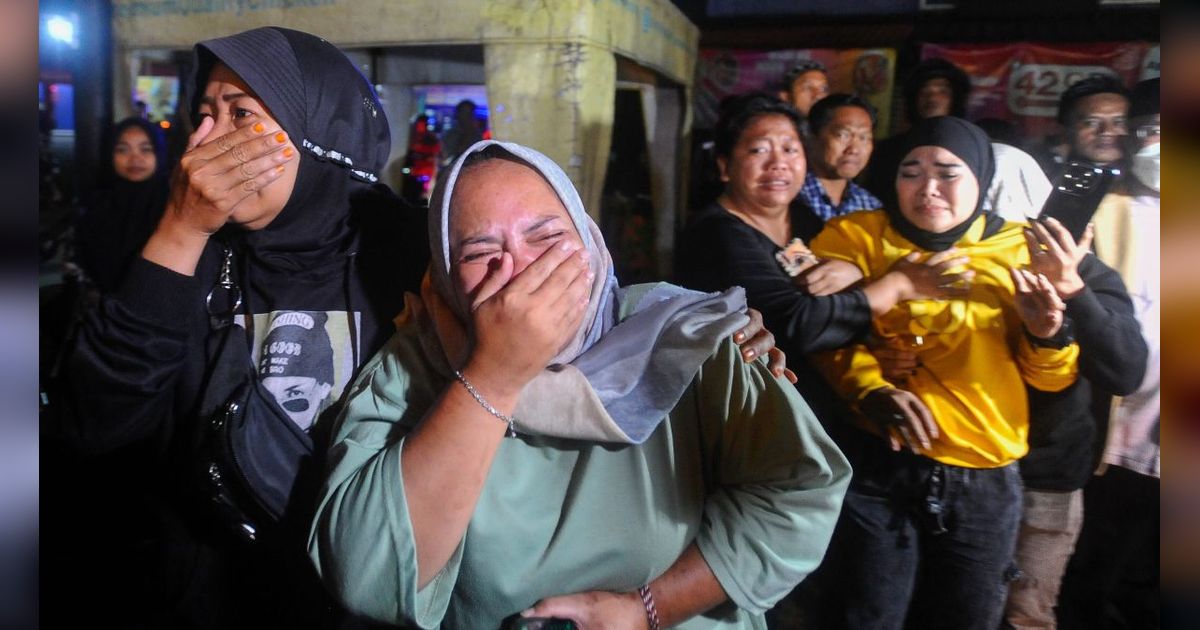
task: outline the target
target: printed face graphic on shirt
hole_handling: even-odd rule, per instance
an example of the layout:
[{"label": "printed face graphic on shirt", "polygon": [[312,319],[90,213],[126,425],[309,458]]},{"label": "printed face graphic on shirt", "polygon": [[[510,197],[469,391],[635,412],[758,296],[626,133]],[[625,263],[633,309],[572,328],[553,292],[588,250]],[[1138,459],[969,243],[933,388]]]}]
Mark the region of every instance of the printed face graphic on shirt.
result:
[{"label": "printed face graphic on shirt", "polygon": [[271,392],[280,406],[299,427],[307,431],[329,404],[335,381],[334,351],[328,326],[330,317],[326,312],[281,311],[272,314],[265,338],[260,348],[259,375],[265,388]]},{"label": "printed face graphic on shirt", "polygon": [[282,377],[267,377],[262,380],[263,386],[274,395],[277,403],[297,425],[306,430],[310,428],[319,413],[327,407],[326,403],[332,388],[331,383],[319,383],[316,378],[300,376],[284,376]]}]

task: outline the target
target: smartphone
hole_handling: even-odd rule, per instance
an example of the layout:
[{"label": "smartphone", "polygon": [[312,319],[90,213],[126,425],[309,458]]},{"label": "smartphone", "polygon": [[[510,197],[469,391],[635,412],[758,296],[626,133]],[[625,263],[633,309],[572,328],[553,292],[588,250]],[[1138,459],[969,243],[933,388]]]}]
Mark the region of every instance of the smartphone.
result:
[{"label": "smartphone", "polygon": [[517,617],[510,620],[508,624],[504,626],[507,630],[576,630],[576,625],[570,619],[535,617]]},{"label": "smartphone", "polygon": [[1097,166],[1092,164],[1070,161],[1046,201],[1037,219],[1042,221],[1049,217],[1053,217],[1063,225],[1077,242],[1082,238],[1087,226],[1111,184],[1120,174],[1120,169],[1110,166]]}]

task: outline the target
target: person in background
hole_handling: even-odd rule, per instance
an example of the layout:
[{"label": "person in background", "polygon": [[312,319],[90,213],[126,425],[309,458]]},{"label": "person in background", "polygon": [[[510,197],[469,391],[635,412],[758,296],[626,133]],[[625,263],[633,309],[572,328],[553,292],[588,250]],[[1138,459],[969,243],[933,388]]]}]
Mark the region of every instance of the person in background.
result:
[{"label": "person in background", "polygon": [[1101,396],[1093,407],[1104,422],[1098,435],[1105,437],[1099,470],[1084,489],[1084,525],[1063,582],[1058,623],[1066,630],[1105,628],[1140,628],[1159,626],[1159,550],[1161,442],[1160,415],[1161,313],[1160,288],[1160,80],[1156,78],[1135,85],[1129,112],[1129,172],[1101,202],[1093,221],[1095,255],[1120,273],[1131,297],[1149,354],[1146,370],[1135,391],[1118,399]]},{"label": "person in background", "polygon": [[992,148],[996,165],[996,172],[991,185],[984,195],[984,210],[996,213],[1007,221],[1024,222],[1029,218],[1039,216],[1052,190],[1052,185],[1035,159],[1023,150],[1011,145],[993,141]]},{"label": "person in background", "polygon": [[855,211],[881,208],[880,200],[853,181],[867,165],[872,153],[876,113],[871,105],[859,97],[846,94],[833,94],[817,102],[810,111],[808,118],[810,133],[805,142],[808,169],[798,198],[823,221]]},{"label": "person in background", "polygon": [[[965,117],[971,84],[969,76],[960,68],[947,60],[939,58],[930,58],[922,61],[911,71],[903,86],[905,113],[912,126],[926,119],[939,116]],[[887,206],[894,207],[894,181],[904,144],[903,132],[876,143],[873,160],[863,179],[864,187],[878,196]]]},{"label": "person in background", "polygon": [[1097,419],[1093,416],[1092,398],[1131,394],[1142,381],[1148,353],[1131,300],[1118,273],[1088,252],[1092,237],[1090,230],[1078,244],[1058,220],[1032,221],[1024,230],[1031,254],[1030,270],[1046,277],[1065,302],[1069,326],[1080,348],[1079,363],[1080,375],[1075,384],[1059,392],[1046,392],[1027,387],[1030,409],[1029,452],[1019,463],[1024,486],[1022,518],[1015,555],[1019,576],[1012,582],[1005,612],[1005,627],[1019,629],[1055,629],[1055,613],[1061,581],[1084,521],[1083,488],[1094,470]]},{"label": "person in background", "polygon": [[159,128],[139,116],[120,121],[113,127],[103,164],[100,189],[76,224],[74,241],[77,265],[95,288],[104,292],[115,291],[129,266],[158,224],[167,201],[169,165],[167,161],[165,140]]},{"label": "person in background", "polygon": [[[1057,121],[1064,127],[1069,147],[1069,151],[1065,161],[1081,161],[1099,166],[1120,165],[1125,157],[1125,142],[1128,135],[1128,115],[1130,104],[1130,92],[1118,78],[1110,75],[1096,74],[1083,79],[1071,85],[1062,94],[1057,112]],[[1056,181],[1062,172],[1061,168],[1046,174],[1052,182]]]},{"label": "person in background", "polygon": [[[796,65],[784,75],[781,88],[778,95],[780,99],[792,105],[801,115],[802,121],[806,121],[811,109],[815,103],[829,94],[830,88],[827,71],[824,65],[814,60],[805,60]],[[803,136],[807,136],[811,129],[806,122],[802,122],[801,131]]]},{"label": "person in background", "polygon": [[[913,256],[951,255],[970,278],[957,300],[906,300],[872,319],[875,345],[914,350],[918,360],[905,375],[885,375],[872,347],[861,343],[815,357],[822,372],[855,413],[842,445],[856,472],[823,570],[829,579],[823,628],[898,628],[994,630],[1000,622],[1021,510],[1021,483],[1016,463],[1026,452],[1029,421],[1026,385],[1047,391],[1061,391],[1076,381],[1078,348],[1063,329],[1065,307],[1048,279],[1022,268],[1031,258],[1021,226],[982,211],[982,196],[993,174],[991,143],[981,129],[960,118],[941,116],[923,120],[905,137],[907,149],[894,180],[899,207],[853,213],[830,221],[812,243],[814,255],[853,262],[868,281],[889,272],[897,261]],[[1073,259],[1064,260],[1067,275],[1075,273]]]},{"label": "person in background", "polygon": [[452,127],[441,136],[441,152],[439,158],[439,165],[445,166],[451,163],[458,155],[477,142],[484,138],[475,114],[477,106],[475,102],[465,98],[457,104],[454,111],[454,121]]},{"label": "person in background", "polygon": [[567,618],[581,628],[763,628],[763,614],[820,562],[850,474],[844,460],[795,390],[760,361],[748,363],[729,337],[747,320],[742,289],[706,295],[665,284],[619,286],[602,236],[565,173],[545,155],[521,145],[484,140],[459,157],[434,192],[428,234],[435,254],[419,298],[411,296],[397,333],[364,369],[338,422],[323,497],[309,537],[309,552],[330,589],[352,610],[383,623],[470,630],[504,627],[514,617]]}]

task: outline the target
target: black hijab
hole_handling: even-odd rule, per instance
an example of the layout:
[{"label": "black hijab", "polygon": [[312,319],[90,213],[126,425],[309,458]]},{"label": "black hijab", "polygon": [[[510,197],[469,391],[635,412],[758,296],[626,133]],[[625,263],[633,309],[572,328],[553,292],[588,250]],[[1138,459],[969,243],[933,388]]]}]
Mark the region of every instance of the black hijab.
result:
[{"label": "black hijab", "polygon": [[197,68],[192,112],[196,112],[210,73],[216,62],[224,63],[255,92],[299,149],[300,165],[295,187],[283,210],[266,228],[242,235],[249,255],[261,266],[280,271],[297,272],[340,263],[355,249],[355,230],[351,228],[353,205],[383,200],[371,186],[378,182],[390,151],[390,134],[384,111],[372,87],[346,55],[324,39],[298,31],[276,27],[263,27],[196,44]]},{"label": "black hijab", "polygon": [[1003,219],[994,213],[986,213],[983,209],[984,194],[988,190],[995,171],[994,155],[989,138],[979,127],[963,119],[951,116],[924,119],[905,135],[901,153],[900,164],[914,148],[925,146],[934,146],[943,148],[953,153],[966,164],[979,182],[979,196],[973,213],[959,224],[942,233],[931,232],[920,228],[908,221],[899,210],[898,203],[888,203],[886,208],[892,227],[913,243],[928,251],[943,251],[949,249],[963,237],[981,215],[985,217],[984,239],[999,231],[1003,225]]},{"label": "black hijab", "polygon": [[[142,118],[132,117],[120,121],[109,130],[103,142],[97,191],[77,224],[75,240],[78,262],[92,282],[103,291],[108,292],[116,289],[130,262],[141,250],[156,227],[164,209],[168,193],[168,164],[165,138],[159,127]],[[113,162],[114,151],[121,135],[131,128],[141,129],[145,133],[154,149],[156,164],[154,173],[145,181],[135,182],[122,178],[116,173]]]},{"label": "black hijab", "polygon": [[279,215],[264,228],[250,232],[228,225],[219,235],[236,253],[246,309],[253,313],[292,310],[361,312],[364,356],[370,356],[392,332],[391,319],[401,310],[404,290],[416,291],[429,261],[424,212],[406,205],[379,181],[390,151],[390,133],[385,113],[372,87],[346,55],[329,42],[314,35],[278,27],[264,27],[196,44],[196,78],[192,106],[195,113],[214,64],[223,63],[245,82],[285,130],[298,150],[300,162],[294,190]]}]

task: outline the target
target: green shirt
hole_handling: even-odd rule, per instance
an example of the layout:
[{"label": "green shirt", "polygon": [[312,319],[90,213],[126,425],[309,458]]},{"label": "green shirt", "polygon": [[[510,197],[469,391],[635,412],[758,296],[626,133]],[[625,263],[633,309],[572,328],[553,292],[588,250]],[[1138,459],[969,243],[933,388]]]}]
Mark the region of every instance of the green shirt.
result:
[{"label": "green shirt", "polygon": [[424,357],[413,325],[406,325],[363,370],[340,419],[330,454],[329,475],[310,535],[309,552],[328,586],[352,611],[390,623],[488,630],[542,598],[592,590],[631,591],[664,573],[693,540],[732,602],[678,626],[684,628],[766,628],[762,615],[819,564],[828,544],[850,476],[850,467],[793,386],[772,376],[761,361],[744,365],[733,342],[727,340],[702,367],[672,413],[642,445],[616,445],[523,435],[502,441],[463,540],[445,568],[418,592],[416,556],[400,465],[404,436],[418,423],[445,387],[460,386],[437,375]]}]

